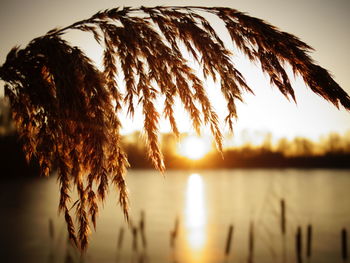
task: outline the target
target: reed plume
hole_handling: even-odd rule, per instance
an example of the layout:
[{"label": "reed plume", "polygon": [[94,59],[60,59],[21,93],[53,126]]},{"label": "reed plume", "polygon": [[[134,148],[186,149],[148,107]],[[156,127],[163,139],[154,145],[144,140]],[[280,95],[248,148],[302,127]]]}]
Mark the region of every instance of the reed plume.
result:
[{"label": "reed plume", "polygon": [[[209,125],[219,152],[222,148],[222,136],[217,115],[207,95],[203,80],[198,77],[186,58],[180,44],[184,45],[188,52],[200,65],[205,78],[212,78],[217,82],[227,102],[228,114],[225,119],[229,127],[233,130],[233,121],[237,116],[235,102],[241,100],[243,92],[253,92],[233,62],[234,54],[226,48],[223,41],[206,18],[209,13],[222,20],[235,46],[250,60],[259,63],[263,72],[269,76],[272,85],[277,87],[285,97],[295,100],[293,88],[284,67],[289,63],[295,74],[300,75],[310,89],[335,105],[350,109],[350,98],[325,69],[316,64],[308,55],[312,48],[294,36],[282,31],[262,20],[230,8],[218,7],[182,7],[158,6],[134,8],[115,8],[98,12],[91,17],[60,29],[53,29],[43,36],[34,39],[24,48],[14,47],[8,54],[5,62],[0,68],[0,78],[6,82],[5,94],[10,100],[13,116],[28,160],[34,158],[38,160],[43,175],[48,176],[53,170],[57,170],[60,187],[60,196],[59,210],[64,213],[70,239],[82,249],[86,249],[91,222],[95,228],[99,200],[104,200],[109,185],[113,184],[119,192],[119,204],[128,220],[128,202],[125,175],[129,164],[120,142],[120,130],[123,126],[117,115],[122,108],[126,108],[129,114],[133,115],[137,106],[141,105],[149,158],[159,171],[165,171],[163,157],[159,145],[159,120],[162,113],[168,119],[175,134],[179,134],[174,112],[174,101],[177,96],[188,112],[195,129],[199,132],[202,125]],[[79,47],[71,45],[63,39],[64,34],[72,30],[78,30],[90,33],[103,49],[103,70],[98,69]],[[71,192],[74,186],[79,196],[75,208],[79,225],[77,230],[70,213]],[[163,113],[157,112],[156,101],[159,97],[164,99]],[[116,81],[117,76],[124,76],[125,93]]]}]

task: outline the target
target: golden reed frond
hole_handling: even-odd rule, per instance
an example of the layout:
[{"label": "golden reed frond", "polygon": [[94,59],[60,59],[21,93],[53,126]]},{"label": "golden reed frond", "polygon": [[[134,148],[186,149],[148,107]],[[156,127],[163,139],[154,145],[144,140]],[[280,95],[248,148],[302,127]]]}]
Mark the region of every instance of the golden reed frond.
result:
[{"label": "golden reed frond", "polygon": [[[4,64],[0,68],[0,78],[6,82],[5,95],[10,98],[13,113],[28,161],[34,157],[39,161],[42,174],[48,176],[53,169],[57,169],[60,186],[59,210],[64,213],[70,239],[83,250],[87,247],[90,221],[95,228],[98,211],[98,200],[103,201],[111,182],[119,191],[119,202],[128,220],[128,195],[124,177],[129,166],[126,155],[121,147],[120,130],[122,126],[118,117],[119,110],[125,106],[129,114],[133,115],[137,105],[141,105],[144,118],[144,126],[149,157],[156,168],[161,171],[165,169],[158,141],[158,129],[160,114],[157,110],[155,104],[157,98],[164,98],[164,116],[168,119],[175,134],[179,134],[174,113],[174,99],[178,97],[189,114],[195,129],[199,132],[202,124],[209,125],[218,148],[222,150],[222,137],[217,116],[206,93],[202,80],[198,78],[186,59],[179,45],[182,44],[201,67],[205,78],[210,77],[219,83],[227,104],[228,114],[225,120],[232,130],[233,119],[237,117],[235,102],[242,99],[242,92],[252,92],[242,75],[232,63],[232,55],[205,16],[207,14],[214,15],[222,20],[235,46],[246,55],[249,60],[259,62],[261,68],[270,78],[271,84],[275,86],[288,98],[296,99],[284,65],[289,64],[295,73],[300,75],[311,90],[337,106],[341,105],[350,111],[350,97],[333,79],[327,71],[315,63],[308,54],[313,49],[293,35],[283,32],[262,20],[250,16],[230,8],[214,7],[169,7],[160,6],[151,8],[116,8],[99,12],[88,19],[77,22],[64,28],[51,30],[44,36],[33,39],[25,49],[14,48],[10,51]],[[104,50],[103,57],[103,72],[99,71],[78,47],[71,46],[61,37],[70,30],[79,30],[91,33]],[[77,190],[79,200],[70,208],[72,185]],[[69,211],[75,206],[78,228],[77,232]],[[124,78],[125,90],[124,95],[116,80],[121,73]]]}]

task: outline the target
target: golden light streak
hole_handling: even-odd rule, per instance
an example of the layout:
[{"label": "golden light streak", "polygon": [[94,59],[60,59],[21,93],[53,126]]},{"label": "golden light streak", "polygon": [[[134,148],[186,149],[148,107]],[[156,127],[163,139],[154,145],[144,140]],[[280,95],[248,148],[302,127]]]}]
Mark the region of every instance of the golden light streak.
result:
[{"label": "golden light streak", "polygon": [[198,174],[194,173],[189,176],[187,186],[186,196],[185,217],[185,225],[187,234],[187,238],[189,245],[191,249],[195,254],[203,249],[206,242],[206,232],[207,214],[205,202],[205,191],[202,177]]}]

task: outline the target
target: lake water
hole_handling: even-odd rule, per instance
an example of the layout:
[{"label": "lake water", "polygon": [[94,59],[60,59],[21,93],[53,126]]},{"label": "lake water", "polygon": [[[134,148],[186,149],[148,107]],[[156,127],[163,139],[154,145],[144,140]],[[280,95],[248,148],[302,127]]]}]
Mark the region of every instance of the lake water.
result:
[{"label": "lake water", "polygon": [[[175,171],[167,171],[164,177],[155,171],[147,170],[131,170],[126,177],[130,191],[131,217],[135,224],[139,224],[142,210],[145,214],[145,230],[147,245],[145,249],[138,238],[137,250],[133,249],[132,233],[124,221],[121,211],[117,204],[117,195],[112,188],[97,221],[97,231],[92,231],[89,248],[85,256],[79,260],[79,255],[66,241],[65,223],[62,216],[57,214],[59,193],[56,178],[19,179],[2,182],[0,197],[1,213],[0,262],[118,262],[122,263],[137,262],[164,263],[247,262],[250,224],[254,224],[254,239],[253,262],[296,262],[295,253],[295,235],[298,225],[302,228],[304,257],[306,252],[306,226],[311,223],[313,230],[312,255],[311,260],[303,262],[341,262],[341,252],[340,233],[342,228],[350,229],[350,170],[303,170],[255,169],[249,170]],[[287,229],[285,238],[282,236],[280,226],[280,199],[285,199]],[[228,230],[231,223],[234,227],[230,254],[225,258],[225,249]],[[176,219],[179,223],[178,234],[173,249],[170,245],[170,234],[174,227]],[[49,237],[49,218],[54,224],[54,240]],[[118,237],[121,227],[124,231],[121,247],[117,249]]]}]

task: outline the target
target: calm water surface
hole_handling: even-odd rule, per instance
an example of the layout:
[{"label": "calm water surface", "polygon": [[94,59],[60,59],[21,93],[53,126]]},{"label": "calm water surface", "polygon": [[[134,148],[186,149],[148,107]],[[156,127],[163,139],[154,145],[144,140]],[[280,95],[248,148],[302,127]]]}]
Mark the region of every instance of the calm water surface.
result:
[{"label": "calm water surface", "polygon": [[[313,230],[312,257],[309,262],[341,262],[340,251],[340,231],[344,226],[350,231],[350,170],[274,170],[167,171],[164,178],[156,172],[147,170],[129,171],[127,178],[130,193],[131,217],[134,224],[139,225],[141,211],[145,212],[145,223],[147,247],[143,248],[139,238],[136,252],[133,248],[132,235],[117,204],[117,195],[112,188],[101,212],[97,224],[97,231],[92,231],[90,247],[83,259],[79,259],[79,254],[67,244],[63,217],[57,214],[59,193],[56,178],[20,179],[3,182],[0,197],[1,215],[0,262],[118,262],[122,263],[137,262],[163,263],[170,262],[188,263],[207,262],[247,262],[248,248],[249,224],[254,224],[254,245],[253,262],[295,262],[295,233],[298,226],[302,227],[304,253],[305,255],[306,229],[308,224],[312,224]],[[286,201],[287,229],[286,238],[282,237],[280,227],[280,201],[283,197]],[[224,253],[229,224],[234,226],[233,237],[230,254],[225,258]],[[170,245],[170,234],[174,227],[176,218],[179,222],[178,235],[173,249]],[[117,249],[118,234],[121,228],[125,229],[121,249]],[[52,219],[54,227],[54,240],[50,239],[49,230],[49,219]]]}]

